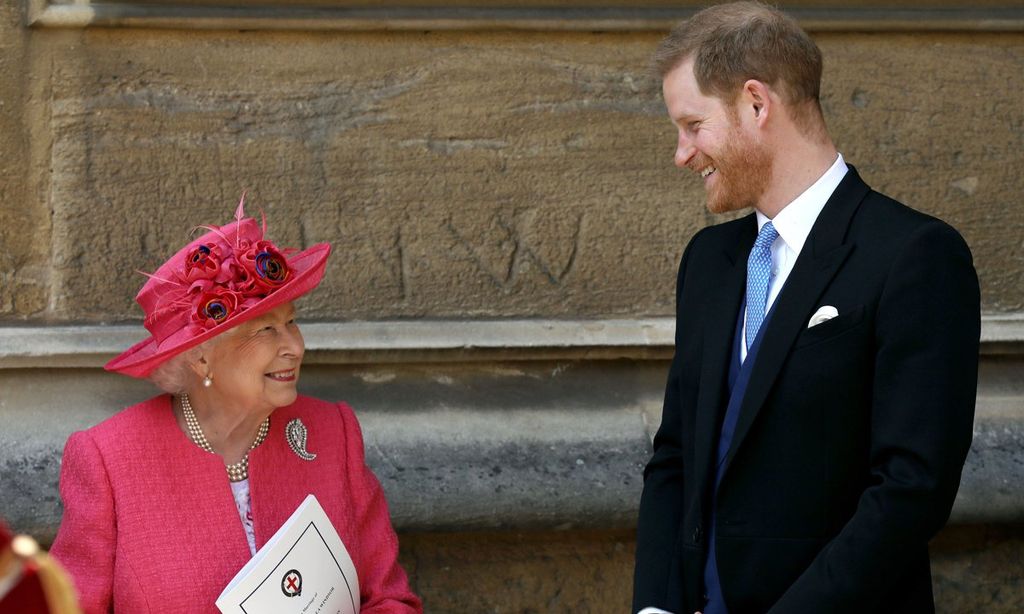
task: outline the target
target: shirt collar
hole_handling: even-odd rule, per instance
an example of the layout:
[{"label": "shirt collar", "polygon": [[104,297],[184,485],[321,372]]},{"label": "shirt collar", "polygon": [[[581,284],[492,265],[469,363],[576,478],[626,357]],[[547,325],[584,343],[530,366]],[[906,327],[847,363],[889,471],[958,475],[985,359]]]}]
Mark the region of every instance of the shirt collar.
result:
[{"label": "shirt collar", "polygon": [[767,221],[772,221],[774,227],[788,247],[795,253],[799,254],[820,212],[849,169],[841,154],[837,154],[837,159],[825,173],[813,184],[786,206],[771,220],[760,212],[756,212],[758,228],[759,231]]}]

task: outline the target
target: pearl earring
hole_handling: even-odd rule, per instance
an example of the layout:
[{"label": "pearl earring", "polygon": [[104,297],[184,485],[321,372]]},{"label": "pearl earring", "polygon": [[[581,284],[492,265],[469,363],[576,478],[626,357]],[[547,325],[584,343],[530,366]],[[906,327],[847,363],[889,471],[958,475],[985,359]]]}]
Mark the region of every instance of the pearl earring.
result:
[{"label": "pearl earring", "polygon": [[208,388],[212,385],[213,381],[213,378],[211,374],[207,374],[205,378],[203,380],[203,385]]}]

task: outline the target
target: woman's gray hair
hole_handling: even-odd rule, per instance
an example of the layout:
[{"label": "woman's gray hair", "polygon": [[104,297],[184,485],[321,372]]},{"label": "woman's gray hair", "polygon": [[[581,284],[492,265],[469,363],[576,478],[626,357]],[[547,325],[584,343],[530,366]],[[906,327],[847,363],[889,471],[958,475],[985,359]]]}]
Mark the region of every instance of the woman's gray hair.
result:
[{"label": "woman's gray hair", "polygon": [[186,392],[198,383],[198,377],[190,365],[197,360],[207,350],[216,343],[213,338],[173,357],[160,365],[152,372],[148,379],[165,392],[176,395]]}]

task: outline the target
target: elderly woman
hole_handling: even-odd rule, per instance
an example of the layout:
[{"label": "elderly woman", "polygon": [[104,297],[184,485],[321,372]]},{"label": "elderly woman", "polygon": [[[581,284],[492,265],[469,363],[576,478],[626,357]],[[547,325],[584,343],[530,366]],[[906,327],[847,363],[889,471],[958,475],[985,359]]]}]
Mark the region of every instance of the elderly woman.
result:
[{"label": "elderly woman", "polygon": [[122,411],[98,425],[69,437],[63,457],[60,488],[66,511],[51,552],[73,576],[85,612],[161,613],[218,611],[213,604],[226,585],[310,493],[315,495],[350,553],[359,578],[361,612],[422,612],[422,608],[397,560],[398,545],[380,485],[365,464],[361,430],[350,407],[298,395],[296,387],[305,350],[292,302],[319,284],[331,246],[322,243],[287,257],[263,236],[266,228],[245,217],[240,203],[233,223],[210,230],[178,252],[152,275],[137,296],[150,336],[108,363],[106,369],[151,380],[167,392]]}]

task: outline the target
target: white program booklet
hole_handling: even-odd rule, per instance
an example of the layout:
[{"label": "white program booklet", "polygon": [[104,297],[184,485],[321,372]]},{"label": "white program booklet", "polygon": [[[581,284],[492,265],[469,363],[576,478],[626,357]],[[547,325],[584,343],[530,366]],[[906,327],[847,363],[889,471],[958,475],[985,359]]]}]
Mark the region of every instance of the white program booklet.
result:
[{"label": "white program booklet", "polygon": [[358,614],[360,597],[357,574],[349,553],[316,498],[311,493],[276,533],[235,576],[216,601],[216,606],[226,614]]}]

